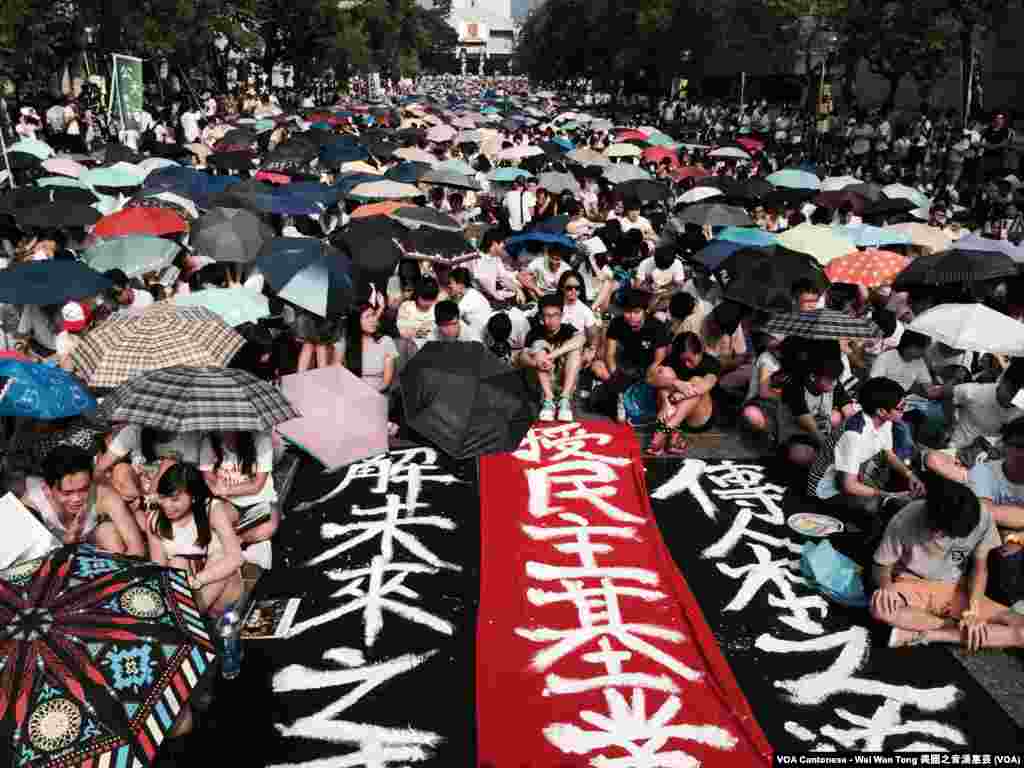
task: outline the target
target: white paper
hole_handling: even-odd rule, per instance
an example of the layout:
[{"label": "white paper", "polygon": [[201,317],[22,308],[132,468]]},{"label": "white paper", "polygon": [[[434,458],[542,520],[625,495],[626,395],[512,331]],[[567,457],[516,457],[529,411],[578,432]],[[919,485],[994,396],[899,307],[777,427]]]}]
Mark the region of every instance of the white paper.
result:
[{"label": "white paper", "polygon": [[0,569],[5,569],[19,563],[39,558],[60,546],[59,542],[25,506],[14,494],[8,493],[0,499],[0,524],[4,533],[0,540]]}]

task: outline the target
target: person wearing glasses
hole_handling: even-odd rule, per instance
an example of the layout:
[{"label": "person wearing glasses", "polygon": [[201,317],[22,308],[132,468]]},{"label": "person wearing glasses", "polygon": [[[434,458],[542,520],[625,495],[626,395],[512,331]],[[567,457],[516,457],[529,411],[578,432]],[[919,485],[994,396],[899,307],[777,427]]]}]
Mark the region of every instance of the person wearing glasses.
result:
[{"label": "person wearing glasses", "polygon": [[[858,399],[862,410],[847,418],[840,432],[821,447],[809,476],[807,490],[809,496],[823,500],[840,515],[869,533],[869,538],[879,536],[887,520],[882,516],[894,514],[900,506],[924,493],[924,486],[919,478],[895,453],[893,439],[893,422],[901,420],[905,407],[905,390],[896,382],[883,376],[867,380],[860,388]],[[896,477],[900,478],[907,490],[892,491]]]},{"label": "person wearing glasses", "polygon": [[563,299],[563,322],[567,323],[584,334],[585,342],[581,355],[581,368],[587,368],[593,363],[597,349],[600,345],[601,327],[594,312],[587,303],[583,278],[576,269],[564,273],[559,280],[559,292]]},{"label": "person wearing glasses", "polygon": [[[560,294],[552,293],[541,297],[539,304],[540,324],[535,326],[526,337],[524,350],[520,357],[520,366],[534,372],[543,394],[543,398],[538,418],[542,421],[573,421],[572,399],[577,385],[580,368],[580,351],[584,344],[584,336],[573,326],[563,321],[563,301]],[[556,411],[556,392],[561,393]]]}]

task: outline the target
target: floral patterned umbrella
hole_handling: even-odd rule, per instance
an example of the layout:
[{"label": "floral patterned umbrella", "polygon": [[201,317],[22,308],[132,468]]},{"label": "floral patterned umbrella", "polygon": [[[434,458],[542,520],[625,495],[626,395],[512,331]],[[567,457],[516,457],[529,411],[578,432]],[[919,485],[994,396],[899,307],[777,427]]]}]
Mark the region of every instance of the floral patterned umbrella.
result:
[{"label": "floral patterned umbrella", "polygon": [[208,629],[198,610],[184,572],[158,566],[140,559],[110,555],[88,545],[62,548],[42,558],[0,572],[0,744],[13,751],[14,765],[38,768],[77,765],[106,765],[133,768],[149,765],[195,686],[217,656]]}]

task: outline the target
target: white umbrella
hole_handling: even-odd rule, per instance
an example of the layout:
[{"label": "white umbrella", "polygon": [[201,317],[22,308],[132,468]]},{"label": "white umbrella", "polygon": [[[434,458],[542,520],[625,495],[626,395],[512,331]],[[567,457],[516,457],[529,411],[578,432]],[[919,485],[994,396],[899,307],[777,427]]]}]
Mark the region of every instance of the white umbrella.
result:
[{"label": "white umbrella", "polygon": [[435,156],[418,147],[404,147],[394,151],[394,156],[412,162],[422,162],[432,165],[436,165],[440,162]]},{"label": "white umbrella", "polygon": [[688,204],[697,202],[711,197],[724,195],[721,189],[710,187],[695,187],[689,190],[679,197],[678,202]]},{"label": "white umbrella", "polygon": [[931,207],[931,199],[919,191],[911,187],[901,184],[891,184],[882,188],[883,194],[890,199],[904,199],[913,202],[919,209]]},{"label": "white umbrella", "polygon": [[853,185],[863,183],[861,180],[851,176],[842,176],[840,177],[827,177],[821,183],[821,191],[838,191]]},{"label": "white umbrella", "polygon": [[1024,324],[982,304],[944,304],[926,311],[913,320],[908,327],[956,349],[1017,356],[1024,355]]},{"label": "white umbrella", "polygon": [[611,183],[616,184],[639,179],[648,179],[652,178],[648,172],[638,166],[630,164],[615,164],[603,168],[603,176]]},{"label": "white umbrella", "polygon": [[617,143],[610,146],[606,152],[607,156],[612,158],[621,157],[638,157],[642,155],[643,150],[636,145],[627,143]]},{"label": "white umbrella", "polygon": [[721,147],[710,152],[708,157],[717,158],[739,159],[748,160],[752,157],[745,151],[737,147]]}]

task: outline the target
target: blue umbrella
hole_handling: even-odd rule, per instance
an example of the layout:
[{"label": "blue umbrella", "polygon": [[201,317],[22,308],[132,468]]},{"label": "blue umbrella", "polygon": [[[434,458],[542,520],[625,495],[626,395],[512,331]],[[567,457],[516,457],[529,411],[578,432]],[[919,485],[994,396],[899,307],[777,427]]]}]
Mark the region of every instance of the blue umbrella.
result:
[{"label": "blue umbrella", "polygon": [[575,149],[575,145],[569,139],[559,136],[552,139],[552,142],[558,144],[564,148],[568,151]]},{"label": "blue umbrella", "polygon": [[1008,256],[1019,264],[1024,262],[1024,244],[1016,246],[1009,240],[999,240],[983,237],[973,234],[967,234],[952,243],[949,249],[951,251],[970,251],[994,253],[1000,253]]},{"label": "blue umbrella", "polygon": [[488,180],[503,183],[509,183],[513,182],[518,178],[529,178],[534,175],[525,170],[520,168],[509,168],[503,167],[491,171],[487,176]]},{"label": "blue umbrella", "polygon": [[246,197],[246,201],[250,203],[250,207],[260,212],[292,216],[317,215],[323,211],[323,207],[315,202],[298,196],[294,196],[283,190],[276,191],[270,194],[253,194]]},{"label": "blue umbrella", "polygon": [[0,415],[28,417],[41,420],[55,420],[74,416],[95,409],[96,401],[81,382],[66,371],[48,364],[22,361],[13,359],[1,359],[0,364],[0,376],[6,379],[0,394]]},{"label": "blue umbrella", "polygon": [[295,182],[288,185],[284,191],[291,196],[327,206],[335,204],[341,199],[342,195],[338,188],[315,182]]},{"label": "blue umbrella", "polygon": [[715,234],[715,240],[724,240],[747,246],[765,247],[777,244],[776,236],[757,228],[729,226],[723,228]]},{"label": "blue umbrella", "polygon": [[723,261],[734,253],[744,248],[750,248],[751,246],[743,243],[729,240],[717,239],[712,241],[706,246],[691,257],[693,261],[700,264],[710,271],[716,271]]},{"label": "blue umbrella", "polygon": [[369,153],[366,148],[360,145],[348,145],[337,143],[333,143],[320,148],[319,157],[321,163],[328,166],[339,166],[343,163],[361,161],[365,160],[369,158]]},{"label": "blue umbrella", "polygon": [[112,284],[104,275],[75,260],[59,259],[18,264],[0,271],[0,302],[19,304],[47,305],[63,303],[69,300],[94,296],[109,289]]},{"label": "blue umbrella", "polygon": [[353,173],[343,174],[337,178],[335,186],[343,196],[347,196],[352,189],[362,183],[382,180],[385,177],[373,174],[353,172]]},{"label": "blue umbrella", "polygon": [[516,256],[520,250],[530,245],[559,245],[566,249],[571,251],[576,249],[576,241],[566,235],[547,232],[533,231],[513,236],[506,240],[506,250],[512,256]]},{"label": "blue umbrella", "polygon": [[766,177],[766,181],[776,186],[794,189],[819,190],[821,185],[820,179],[815,174],[808,171],[796,168],[788,168],[776,172]]},{"label": "blue umbrella", "polygon": [[413,161],[406,161],[392,167],[384,174],[384,178],[403,183],[413,184],[417,183],[424,174],[431,170],[430,164]]},{"label": "blue umbrella", "polygon": [[859,247],[880,247],[896,245],[908,245],[911,241],[910,236],[903,232],[890,230],[866,224],[859,224],[855,225],[836,225],[832,228],[840,235],[850,240]]},{"label": "blue umbrella", "polygon": [[339,251],[315,238],[291,237],[270,239],[264,243],[256,260],[267,281],[280,298],[322,317],[342,314],[350,308],[354,294],[350,260]]}]

